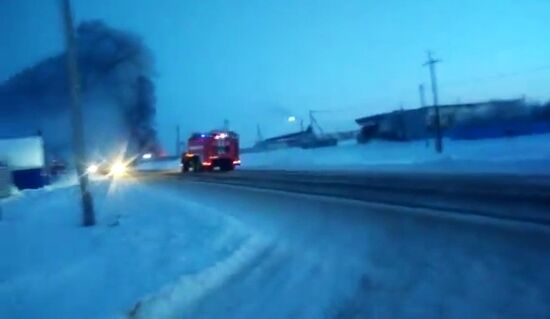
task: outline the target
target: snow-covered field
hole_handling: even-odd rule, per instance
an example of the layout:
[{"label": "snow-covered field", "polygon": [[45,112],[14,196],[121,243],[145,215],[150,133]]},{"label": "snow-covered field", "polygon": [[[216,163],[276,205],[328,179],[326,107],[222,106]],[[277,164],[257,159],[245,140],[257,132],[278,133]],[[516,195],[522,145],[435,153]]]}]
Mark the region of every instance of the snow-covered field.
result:
[{"label": "snow-covered field", "polygon": [[345,169],[349,170],[358,169],[411,170],[449,171],[454,172],[496,172],[519,173],[550,173],[550,134],[508,138],[468,141],[445,140],[444,154],[436,154],[433,148],[433,143],[424,141],[406,142],[398,142],[376,141],[362,145],[357,145],[354,140],[335,147],[303,150],[304,149],[285,149],[262,153],[242,154],[243,168],[287,169],[308,170]]},{"label": "snow-covered field", "polygon": [[74,186],[60,187],[34,191],[26,191],[2,202],[3,218],[0,222],[0,318],[122,318],[134,309],[135,317],[165,318],[170,316],[218,286],[261,250],[264,243],[237,222],[221,212],[184,198],[177,194],[145,187],[134,180],[110,185],[104,182],[93,185],[99,225],[89,228],[79,227],[78,189]]}]

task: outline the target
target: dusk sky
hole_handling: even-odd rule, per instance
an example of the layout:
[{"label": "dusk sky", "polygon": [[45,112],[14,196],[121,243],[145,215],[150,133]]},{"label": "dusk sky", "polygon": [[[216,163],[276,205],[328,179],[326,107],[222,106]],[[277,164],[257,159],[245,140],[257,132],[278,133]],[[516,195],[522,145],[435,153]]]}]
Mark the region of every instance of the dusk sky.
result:
[{"label": "dusk sky", "polygon": [[[183,133],[219,127],[228,118],[232,128],[241,133],[246,144],[254,140],[257,123],[261,125],[264,135],[273,135],[297,129],[285,120],[290,115],[305,117],[310,109],[332,110],[319,115],[319,121],[328,128],[339,127],[344,123],[353,128],[355,117],[396,109],[419,107],[418,84],[429,83],[428,71],[422,64],[426,58],[426,50],[430,49],[443,61],[438,67],[441,103],[476,101],[486,99],[526,97],[537,100],[550,99],[550,46],[548,24],[550,0],[417,0],[389,0],[385,1],[349,0],[314,1],[284,0],[249,1],[196,0],[73,0],[76,20],[102,19],[108,24],[140,35],[153,52],[156,62],[157,126],[162,140],[168,148],[173,141],[176,124],[181,124]],[[63,48],[57,0],[0,0],[0,81],[46,57],[60,52]]]}]

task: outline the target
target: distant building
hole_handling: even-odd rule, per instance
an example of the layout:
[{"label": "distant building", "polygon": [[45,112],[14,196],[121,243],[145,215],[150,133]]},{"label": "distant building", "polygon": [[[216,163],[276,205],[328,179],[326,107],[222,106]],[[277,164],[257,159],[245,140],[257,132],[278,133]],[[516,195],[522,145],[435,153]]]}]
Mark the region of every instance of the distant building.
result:
[{"label": "distant building", "polygon": [[[518,118],[527,115],[529,110],[523,99],[515,99],[511,100],[493,100],[485,102],[473,103],[449,104],[439,106],[440,114],[440,121],[443,128],[451,128],[456,126],[491,121],[496,121],[508,118]],[[427,107],[427,124],[431,126],[435,119],[435,111],[433,107]]]},{"label": "distant building", "polygon": [[269,138],[263,140],[258,142],[255,146],[258,148],[266,148],[271,149],[284,148],[289,147],[298,146],[305,140],[313,138],[314,134],[312,129],[310,125],[306,130],[294,133],[286,134]]},{"label": "distant building", "polygon": [[[38,135],[33,136],[0,138],[0,162],[3,169],[4,177],[2,178],[4,185],[9,180],[19,189],[38,188],[43,187],[48,181],[45,163],[45,156],[43,138]],[[9,179],[5,177],[5,174],[8,169],[11,175]]]},{"label": "distant building", "polygon": [[[476,103],[466,103],[439,105],[440,119],[443,135],[454,138],[482,138],[487,136],[494,137],[505,134],[511,130],[504,128],[509,127],[512,122],[517,125],[518,121],[529,121],[529,109],[523,99],[515,99],[513,100],[494,100]],[[414,140],[430,138],[434,135],[435,111],[432,106],[414,109],[400,110],[360,118],[355,120],[361,128],[358,138],[359,142],[365,142],[373,138],[401,141]],[[490,125],[501,129],[488,132],[477,128]],[[475,133],[471,134],[472,128],[476,128]]]},{"label": "distant building", "polygon": [[245,152],[250,152],[271,150],[283,148],[297,147],[306,149],[309,148],[314,148],[334,146],[338,144],[338,139],[349,139],[349,135],[355,132],[346,132],[330,134],[323,134],[319,135],[315,133],[312,126],[310,124],[305,130],[297,132],[269,138],[259,141],[251,148],[245,150]]},{"label": "distant building", "polygon": [[364,142],[372,138],[377,138],[389,140],[402,141],[426,138],[429,134],[429,128],[427,124],[428,108],[419,108],[408,110],[399,110],[356,119],[356,123],[362,126],[358,136],[359,142]]}]

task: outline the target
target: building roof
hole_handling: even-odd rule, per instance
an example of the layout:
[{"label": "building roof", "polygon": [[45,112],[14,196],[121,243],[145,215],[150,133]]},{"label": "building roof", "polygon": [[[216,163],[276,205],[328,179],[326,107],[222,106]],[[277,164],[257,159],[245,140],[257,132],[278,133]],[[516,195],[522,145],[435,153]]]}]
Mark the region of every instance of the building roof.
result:
[{"label": "building roof", "polygon": [[[472,108],[477,107],[483,105],[495,105],[501,107],[506,107],[512,105],[516,105],[519,103],[523,103],[524,99],[509,99],[507,100],[491,100],[479,102],[470,103],[466,103],[446,104],[439,105],[440,108]],[[359,118],[354,121],[359,125],[364,126],[368,125],[372,122],[375,123],[385,117],[396,112],[398,112],[401,110],[396,110],[392,111],[368,116]],[[423,107],[403,110],[405,112],[410,112],[422,110],[428,110],[432,108],[432,106],[427,106]]]},{"label": "building roof", "polygon": [[308,135],[312,133],[312,128],[310,127],[309,126],[307,130],[294,133],[287,134],[269,138],[264,140],[263,142],[274,142],[290,140],[294,139]]},{"label": "building roof", "polygon": [[22,134],[18,132],[10,132],[0,131],[0,140],[17,139],[42,136],[41,135],[40,132],[38,132]]}]

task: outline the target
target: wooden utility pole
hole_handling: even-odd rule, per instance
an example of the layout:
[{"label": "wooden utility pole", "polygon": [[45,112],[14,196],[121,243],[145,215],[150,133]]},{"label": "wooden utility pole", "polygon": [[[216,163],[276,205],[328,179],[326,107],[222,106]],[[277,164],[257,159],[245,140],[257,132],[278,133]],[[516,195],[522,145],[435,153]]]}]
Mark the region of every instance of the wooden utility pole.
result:
[{"label": "wooden utility pole", "polygon": [[257,128],[256,136],[257,134],[256,138],[256,142],[258,143],[263,141],[263,136],[261,131],[260,124],[257,124],[256,130]]},{"label": "wooden utility pole", "polygon": [[431,82],[433,99],[433,105],[435,116],[434,122],[435,130],[435,140],[436,152],[441,153],[443,152],[442,129],[441,126],[440,115],[440,111],[438,103],[438,91],[436,74],[435,67],[436,64],[442,61],[433,58],[432,53],[428,50],[428,60],[424,64],[424,66],[428,66],[430,71]]},{"label": "wooden utility pole", "polygon": [[425,95],[425,91],[424,84],[420,84],[419,87],[419,93],[420,103],[420,107],[425,107],[426,105]]},{"label": "wooden utility pole", "polygon": [[69,85],[71,100],[71,116],[74,153],[74,160],[79,181],[81,193],[82,207],[82,220],[83,226],[91,226],[95,225],[95,217],[92,196],[88,188],[88,177],[85,167],[85,161],[86,157],[85,152],[83,120],[81,100],[81,89],[80,76],[78,66],[76,42],[71,8],[69,0],[61,0],[61,4],[66,46],[66,54]]}]

